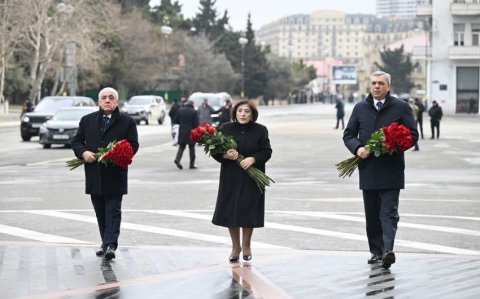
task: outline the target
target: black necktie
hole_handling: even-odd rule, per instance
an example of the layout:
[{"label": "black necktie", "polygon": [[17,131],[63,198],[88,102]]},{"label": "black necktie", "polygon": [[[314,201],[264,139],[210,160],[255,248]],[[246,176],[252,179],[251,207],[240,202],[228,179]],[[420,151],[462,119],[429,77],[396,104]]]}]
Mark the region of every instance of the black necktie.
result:
[{"label": "black necktie", "polygon": [[105,116],[103,116],[102,119],[102,125],[101,130],[102,132],[105,131],[105,130],[110,119],[109,117]]},{"label": "black necktie", "polygon": [[378,101],[376,104],[376,105],[379,111],[382,107],[383,105],[384,104],[380,101]]}]

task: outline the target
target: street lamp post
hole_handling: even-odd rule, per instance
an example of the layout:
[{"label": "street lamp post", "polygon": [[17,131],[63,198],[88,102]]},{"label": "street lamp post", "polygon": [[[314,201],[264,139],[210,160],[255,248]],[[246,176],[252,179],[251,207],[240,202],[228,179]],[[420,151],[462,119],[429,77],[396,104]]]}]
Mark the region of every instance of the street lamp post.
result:
[{"label": "street lamp post", "polygon": [[165,82],[166,82],[165,86],[164,99],[168,101],[168,94],[169,84],[168,80],[169,80],[168,59],[167,51],[166,42],[169,36],[172,32],[172,28],[168,25],[168,20],[165,20],[165,25],[161,26],[161,31],[165,38],[164,44],[163,49],[164,47],[164,62]]},{"label": "street lamp post", "polygon": [[[71,41],[66,44],[65,49],[65,59],[63,69],[63,80],[66,81],[69,95],[73,96],[76,95],[76,92],[78,85],[76,62],[76,43],[73,41]],[[56,7],[59,12],[68,16],[74,12],[74,8],[71,4],[59,2]],[[40,97],[40,91],[39,94]]]},{"label": "street lamp post", "polygon": [[248,42],[248,39],[242,36],[238,40],[242,48],[241,65],[242,78],[241,85],[241,98],[244,98],[244,56],[245,46]]}]

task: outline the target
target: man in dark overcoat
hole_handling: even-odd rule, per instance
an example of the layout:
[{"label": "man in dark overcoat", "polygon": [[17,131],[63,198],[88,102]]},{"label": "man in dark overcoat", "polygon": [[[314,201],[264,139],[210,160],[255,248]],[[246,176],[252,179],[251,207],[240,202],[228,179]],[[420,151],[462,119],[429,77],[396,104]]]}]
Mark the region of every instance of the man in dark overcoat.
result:
[{"label": "man in dark overcoat", "polygon": [[377,71],[370,76],[370,85],[371,91],[368,97],[355,105],[344,133],[343,139],[346,146],[352,154],[359,156],[363,159],[358,166],[359,172],[359,186],[362,191],[366,218],[366,228],[369,247],[371,254],[368,264],[381,262],[383,268],[389,268],[395,261],[395,255],[393,251],[395,237],[399,218],[398,209],[400,189],[404,189],[404,174],[405,164],[403,152],[397,151],[392,154],[387,154],[376,157],[367,153],[364,147],[372,133],[395,122],[409,128],[414,144],[418,139],[418,133],[412,111],[409,104],[390,95],[391,77],[388,73]]},{"label": "man in dark overcoat", "polygon": [[118,108],[118,94],[115,89],[108,87],[100,90],[98,102],[100,107],[98,112],[94,112],[85,116],[80,120],[79,127],[72,141],[72,149],[78,158],[85,160],[86,194],[90,194],[96,216],[102,242],[101,249],[96,252],[97,256],[104,256],[108,261],[115,257],[115,251],[118,246],[118,239],[120,232],[122,196],[128,192],[128,169],[123,169],[117,166],[98,163],[95,154],[100,147],[105,148],[110,142],[125,139],[129,142],[135,154],[139,148],[137,128],[135,121],[127,115],[120,112]]},{"label": "man in dark overcoat", "polygon": [[199,116],[195,110],[193,101],[188,100],[184,106],[179,109],[173,120],[174,124],[179,124],[179,130],[178,143],[179,147],[174,162],[179,169],[184,169],[181,163],[181,159],[184,151],[187,145],[189,146],[190,164],[190,169],[196,169],[195,162],[195,142],[190,140],[190,131],[195,128],[199,125]]}]

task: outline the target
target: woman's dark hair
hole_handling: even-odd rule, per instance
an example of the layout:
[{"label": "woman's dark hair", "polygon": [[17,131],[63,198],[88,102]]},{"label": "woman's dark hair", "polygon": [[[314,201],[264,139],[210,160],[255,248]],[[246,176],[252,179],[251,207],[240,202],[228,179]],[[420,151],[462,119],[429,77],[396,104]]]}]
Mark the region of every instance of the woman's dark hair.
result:
[{"label": "woman's dark hair", "polygon": [[247,104],[249,107],[252,113],[252,121],[254,122],[257,120],[258,116],[258,111],[254,102],[249,100],[241,100],[235,104],[232,110],[232,120],[235,122],[237,122],[236,115],[238,107],[241,105]]}]

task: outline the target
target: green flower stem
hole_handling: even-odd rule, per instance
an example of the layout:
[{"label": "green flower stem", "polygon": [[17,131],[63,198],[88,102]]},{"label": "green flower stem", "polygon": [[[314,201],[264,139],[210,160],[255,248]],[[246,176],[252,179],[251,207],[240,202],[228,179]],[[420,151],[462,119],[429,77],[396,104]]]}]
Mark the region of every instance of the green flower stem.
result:
[{"label": "green flower stem", "polygon": [[[260,190],[261,194],[264,191],[266,186],[270,186],[270,182],[276,183],[273,180],[260,170],[255,167],[251,166],[250,167],[246,169],[247,174],[253,179]],[[240,167],[240,162],[244,160],[245,158],[243,155],[239,154],[237,159],[235,161]]]}]

